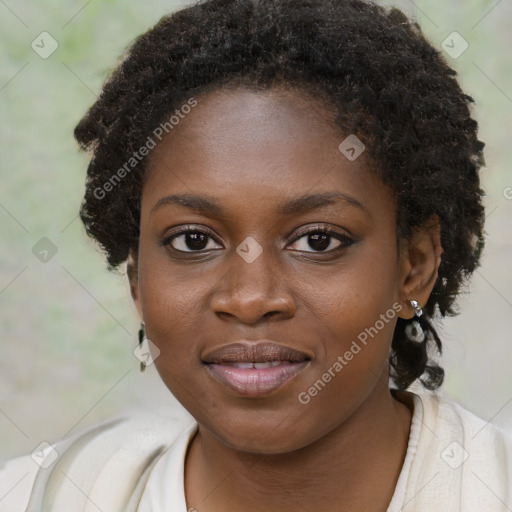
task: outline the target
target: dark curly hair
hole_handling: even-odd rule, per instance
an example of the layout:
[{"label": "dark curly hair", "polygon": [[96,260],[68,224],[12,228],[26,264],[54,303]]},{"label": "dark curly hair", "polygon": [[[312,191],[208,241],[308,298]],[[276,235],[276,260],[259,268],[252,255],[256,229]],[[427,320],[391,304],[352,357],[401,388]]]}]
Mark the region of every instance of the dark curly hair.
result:
[{"label": "dark curly hair", "polygon": [[[444,371],[429,356],[430,345],[441,354],[442,344],[432,322],[435,314],[457,316],[455,301],[461,287],[478,266],[484,243],[484,211],[478,171],[484,165],[483,144],[477,137],[477,122],[470,116],[469,105],[475,101],[461,90],[453,70],[423,35],[419,26],[396,8],[386,8],[364,0],[205,0],[163,17],[156,25],[135,40],[106,81],[100,95],[73,131],[81,149],[92,151],[80,215],[88,235],[96,240],[107,256],[108,270],[115,270],[133,254],[137,259],[141,193],[147,157],[139,158],[128,173],[126,164],[148,139],[155,128],[190,98],[225,87],[240,86],[263,90],[281,85],[308,93],[313,100],[323,100],[336,114],[336,122],[345,134],[356,134],[364,143],[373,169],[394,192],[397,211],[397,239],[406,239],[434,214],[439,218],[443,253],[436,282],[419,322],[427,336],[422,343],[410,343],[405,330],[412,320],[397,318],[389,361],[393,383],[402,391],[418,378],[427,389],[436,389],[443,383]],[[118,181],[112,181],[117,170],[126,167]]]}]

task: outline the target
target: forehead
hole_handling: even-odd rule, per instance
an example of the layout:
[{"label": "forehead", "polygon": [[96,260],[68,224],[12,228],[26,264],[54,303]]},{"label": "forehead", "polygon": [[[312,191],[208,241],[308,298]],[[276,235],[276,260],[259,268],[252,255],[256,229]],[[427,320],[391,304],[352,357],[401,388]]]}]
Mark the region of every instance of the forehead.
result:
[{"label": "forehead", "polygon": [[340,151],[339,146],[347,137],[336,124],[332,107],[301,92],[279,89],[260,91],[239,88],[227,90],[219,90],[196,98],[197,104],[188,114],[180,116],[180,120],[162,139],[149,156],[143,193],[143,210],[150,208],[165,194],[187,193],[215,195],[222,203],[238,207],[284,197],[289,198],[317,192],[335,190],[358,197],[361,203],[376,202],[378,194],[386,201],[388,193],[378,178],[368,170],[364,152],[352,162]]}]

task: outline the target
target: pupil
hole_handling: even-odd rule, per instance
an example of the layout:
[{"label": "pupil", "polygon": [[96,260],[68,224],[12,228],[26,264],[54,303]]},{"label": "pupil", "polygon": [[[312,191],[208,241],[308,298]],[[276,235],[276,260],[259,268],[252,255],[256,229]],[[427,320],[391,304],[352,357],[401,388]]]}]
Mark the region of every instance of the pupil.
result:
[{"label": "pupil", "polygon": [[205,241],[207,239],[207,235],[200,233],[187,233],[186,236],[186,244],[189,249],[194,250],[199,250],[204,249]]},{"label": "pupil", "polygon": [[315,250],[320,251],[326,249],[329,245],[330,239],[330,235],[322,233],[313,234],[309,235],[308,240],[309,246]]}]

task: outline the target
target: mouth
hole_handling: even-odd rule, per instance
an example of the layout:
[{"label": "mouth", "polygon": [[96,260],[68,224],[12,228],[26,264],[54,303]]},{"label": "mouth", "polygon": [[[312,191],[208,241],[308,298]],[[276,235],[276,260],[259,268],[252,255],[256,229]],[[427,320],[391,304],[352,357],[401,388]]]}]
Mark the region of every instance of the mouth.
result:
[{"label": "mouth", "polygon": [[267,340],[263,340],[255,344],[247,341],[243,341],[223,346],[205,355],[202,360],[211,376],[218,382],[222,384],[238,395],[253,398],[258,398],[270,395],[301,372],[311,361],[310,355],[283,345]]}]

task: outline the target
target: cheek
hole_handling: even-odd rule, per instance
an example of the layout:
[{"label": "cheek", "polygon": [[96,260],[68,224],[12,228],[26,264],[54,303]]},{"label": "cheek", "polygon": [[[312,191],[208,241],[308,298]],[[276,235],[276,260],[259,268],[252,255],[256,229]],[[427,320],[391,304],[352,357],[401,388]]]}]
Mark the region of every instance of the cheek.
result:
[{"label": "cheek", "polygon": [[209,275],[207,270],[201,270],[199,265],[171,265],[163,247],[155,247],[151,240],[149,235],[141,236],[139,270],[139,287],[143,318],[153,332],[154,339],[163,342],[173,341],[189,330],[194,324],[193,318],[198,312],[201,297],[208,292],[209,285],[207,281]]},{"label": "cheek", "polygon": [[198,320],[203,313],[199,310],[204,302],[204,294],[208,293],[208,286],[204,279],[194,278],[193,272],[188,273],[184,269],[174,272],[154,258],[145,258],[141,255],[139,270],[139,286],[143,317],[146,324],[146,335],[159,349],[160,353],[154,364],[168,386],[174,381],[173,387],[182,385],[186,386],[192,381],[197,372],[204,370],[199,360],[198,347],[202,325]]},{"label": "cheek", "polygon": [[[375,289],[370,292],[347,289],[347,293],[338,296],[336,305],[330,308],[328,315],[324,315],[318,326],[323,332],[325,353],[318,361],[316,372],[317,378],[340,383],[340,386],[353,392],[358,388],[365,388],[364,381],[374,381],[373,377],[378,375],[387,363],[393,334],[400,305],[392,302],[392,297],[386,293],[379,293],[379,289]],[[330,379],[328,375],[324,376],[327,371],[331,376],[336,373],[336,378]]]},{"label": "cheek", "polygon": [[370,391],[378,377],[387,369],[391,343],[398,313],[401,308],[399,302],[394,302],[396,279],[392,264],[393,260],[384,256],[377,260],[370,253],[367,259],[365,254],[348,271],[333,275],[329,282],[325,281],[321,290],[316,292],[317,300],[309,303],[315,306],[310,318],[316,318],[316,328],[322,343],[322,352],[316,363],[311,381],[311,393],[306,390],[305,402],[311,398],[312,407],[314,402],[325,404],[331,400],[338,406],[356,403]]},{"label": "cheek", "polygon": [[325,353],[316,361],[309,376],[296,398],[302,412],[299,416],[307,437],[317,436],[321,432],[328,432],[349,418],[379,386],[386,389],[388,385],[389,352],[396,319],[396,310],[391,302],[384,300],[384,296],[374,293],[362,300],[358,300],[357,294],[340,298],[339,305],[322,323],[328,328],[324,340]]},{"label": "cheek", "polygon": [[377,253],[377,247],[365,247],[344,268],[321,281],[322,285],[315,290],[311,288],[305,291],[303,295],[316,296],[315,300],[310,302],[314,308],[312,312],[328,330],[331,338],[339,340],[339,344],[331,343],[330,350],[344,351],[349,348],[353,339],[362,342],[375,339],[379,345],[390,344],[400,304],[395,302],[398,279],[394,255],[390,250],[387,254]]}]

